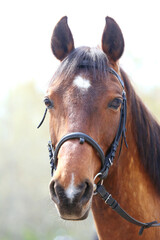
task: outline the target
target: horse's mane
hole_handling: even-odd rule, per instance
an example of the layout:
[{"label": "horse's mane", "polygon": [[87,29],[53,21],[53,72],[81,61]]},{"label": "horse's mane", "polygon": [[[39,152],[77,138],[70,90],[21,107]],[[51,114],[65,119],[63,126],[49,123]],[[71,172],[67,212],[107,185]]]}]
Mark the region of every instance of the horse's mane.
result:
[{"label": "horse's mane", "polygon": [[127,100],[130,101],[131,110],[132,118],[132,125],[134,130],[133,134],[134,134],[140,158],[141,161],[151,178],[158,191],[160,192],[160,126],[151,114],[143,103],[141,99],[138,97],[133,88],[125,72],[121,69],[121,73],[124,81],[125,82],[125,86],[128,94],[126,95],[128,96]]}]

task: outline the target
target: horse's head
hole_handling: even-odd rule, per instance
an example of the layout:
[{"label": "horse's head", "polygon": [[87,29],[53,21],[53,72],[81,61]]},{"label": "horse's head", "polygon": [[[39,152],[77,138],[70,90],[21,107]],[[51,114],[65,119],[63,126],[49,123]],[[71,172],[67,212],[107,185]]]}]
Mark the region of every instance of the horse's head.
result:
[{"label": "horse's head", "polygon": [[[124,40],[120,29],[114,20],[110,18],[106,17],[106,24],[102,38],[102,50],[95,48],[83,47],[75,49],[72,35],[67,23],[67,18],[63,17],[58,23],[54,29],[51,44],[53,53],[61,62],[60,66],[54,76],[49,86],[45,100],[45,103],[49,110],[50,114],[50,134],[53,147],[56,147],[58,142],[67,134],[77,132],[85,133],[97,142],[105,154],[108,152],[115,138],[119,124],[121,108],[123,88],[117,78],[106,69],[111,67],[120,74],[118,65],[118,61],[123,52],[124,46]],[[62,218],[72,220],[79,220],[87,217],[92,202],[94,177],[101,170],[101,163],[99,154],[95,147],[87,141],[83,142],[83,139],[79,140],[78,138],[70,138],[63,142],[60,147],[57,154],[56,170],[50,184],[51,197],[56,204]]]}]

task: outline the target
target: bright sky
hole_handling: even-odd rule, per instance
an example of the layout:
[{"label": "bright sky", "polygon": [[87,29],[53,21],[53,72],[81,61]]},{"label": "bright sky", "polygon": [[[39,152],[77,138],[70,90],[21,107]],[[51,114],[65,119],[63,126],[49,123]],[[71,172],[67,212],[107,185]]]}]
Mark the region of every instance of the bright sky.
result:
[{"label": "bright sky", "polygon": [[45,92],[47,84],[56,69],[58,62],[51,53],[50,42],[52,32],[55,25],[63,15],[68,15],[68,22],[74,37],[76,47],[83,45],[94,46],[100,44],[106,16],[114,18],[122,30],[125,41],[125,52],[120,62],[125,71],[131,76],[132,81],[137,84],[143,89],[149,89],[153,86],[160,86],[160,62],[159,58],[160,52],[160,16],[159,12],[160,6],[159,0],[136,0],[132,1],[126,0],[78,0],[24,0],[0,0],[0,80],[1,84],[0,93],[0,98],[7,94],[8,90],[26,81],[35,80],[40,87]]}]

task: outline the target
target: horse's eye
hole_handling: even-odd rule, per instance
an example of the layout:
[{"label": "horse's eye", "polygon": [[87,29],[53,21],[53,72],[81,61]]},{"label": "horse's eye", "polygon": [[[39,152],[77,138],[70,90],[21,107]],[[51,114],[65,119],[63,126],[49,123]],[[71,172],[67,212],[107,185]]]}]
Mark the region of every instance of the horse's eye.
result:
[{"label": "horse's eye", "polygon": [[53,107],[53,103],[49,98],[45,98],[44,101],[45,104],[48,109],[52,108]]},{"label": "horse's eye", "polygon": [[117,110],[120,105],[121,105],[122,101],[123,100],[119,98],[115,98],[112,102],[109,103],[108,107],[113,109],[116,110]]}]

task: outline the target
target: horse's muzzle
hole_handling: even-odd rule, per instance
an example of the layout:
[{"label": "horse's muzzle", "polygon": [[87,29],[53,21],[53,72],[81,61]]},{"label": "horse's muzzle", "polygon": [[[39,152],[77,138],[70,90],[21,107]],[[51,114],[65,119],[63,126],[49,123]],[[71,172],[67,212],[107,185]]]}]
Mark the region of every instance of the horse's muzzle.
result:
[{"label": "horse's muzzle", "polygon": [[63,186],[62,187],[58,181],[52,181],[50,185],[50,191],[52,200],[55,202],[58,208],[60,215],[63,219],[70,220],[80,220],[85,219],[88,215],[91,203],[91,199],[93,194],[93,185],[89,180],[85,180],[85,181],[78,185],[79,186],[74,186],[70,185],[65,190]]}]

